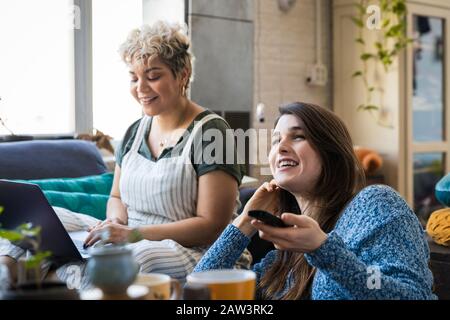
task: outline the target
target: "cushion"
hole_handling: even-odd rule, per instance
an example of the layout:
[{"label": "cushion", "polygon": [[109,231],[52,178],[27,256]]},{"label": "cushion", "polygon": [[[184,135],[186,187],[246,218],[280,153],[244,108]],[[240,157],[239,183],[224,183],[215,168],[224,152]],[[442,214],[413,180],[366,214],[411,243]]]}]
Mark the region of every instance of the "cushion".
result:
[{"label": "cushion", "polygon": [[427,223],[426,230],[432,239],[438,244],[445,246],[450,246],[450,208],[441,209],[436,211],[431,214]]},{"label": "cushion", "polygon": [[436,184],[435,189],[435,195],[438,201],[444,205],[450,207],[450,174],[448,174],[445,176]]},{"label": "cushion", "polygon": [[112,187],[113,179],[113,173],[110,172],[99,175],[97,175],[75,178],[59,178],[51,179],[29,180],[25,180],[25,182],[36,184],[40,186],[42,190],[46,190],[66,192],[76,192],[81,193],[96,194],[109,195]]},{"label": "cushion", "polygon": [[107,168],[97,148],[93,142],[78,140],[34,140],[32,141],[10,142],[0,143],[0,179],[41,179],[63,177],[77,177],[101,174],[107,172]]},{"label": "cushion", "polygon": [[86,214],[94,217],[103,221],[106,217],[106,212],[107,202],[110,196],[101,194],[91,194],[75,192],[65,192],[53,191],[43,191],[50,204],[53,206],[65,208],[74,212]]},{"label": "cushion", "polygon": [[104,173],[106,174],[75,178],[61,178],[33,180],[15,180],[15,181],[32,183],[39,185],[47,199],[52,206],[62,207],[74,212],[86,214],[102,220],[106,218],[106,207],[113,181],[113,173]]},{"label": "cushion", "polygon": [[381,156],[375,151],[371,149],[357,146],[355,146],[354,149],[356,155],[362,166],[364,170],[367,175],[373,175],[378,169],[382,167],[383,163],[383,160]]}]

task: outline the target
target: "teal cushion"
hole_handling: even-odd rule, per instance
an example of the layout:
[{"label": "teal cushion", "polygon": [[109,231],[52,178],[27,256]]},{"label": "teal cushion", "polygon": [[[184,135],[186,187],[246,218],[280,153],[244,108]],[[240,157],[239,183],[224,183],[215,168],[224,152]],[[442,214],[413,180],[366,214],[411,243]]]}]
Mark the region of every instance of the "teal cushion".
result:
[{"label": "teal cushion", "polygon": [[448,174],[445,176],[436,184],[435,189],[435,195],[438,201],[440,202],[444,205],[448,207],[450,207],[450,174]]},{"label": "teal cushion", "polygon": [[53,206],[62,207],[70,210],[74,212],[86,214],[94,217],[103,221],[106,217],[106,212],[107,202],[110,196],[99,194],[92,194],[73,192],[69,192],[49,191],[43,190],[44,193],[49,202]]},{"label": "teal cushion", "polygon": [[56,178],[50,179],[30,180],[26,180],[26,182],[36,184],[40,186],[42,190],[47,190],[67,192],[75,192],[93,194],[100,194],[109,195],[112,186],[113,178],[113,173],[103,173],[105,174],[74,178]]},{"label": "teal cushion", "polygon": [[51,205],[65,208],[74,212],[87,214],[102,220],[106,218],[106,208],[113,181],[113,173],[103,173],[105,174],[74,178],[60,178],[33,180],[15,180],[39,185]]}]

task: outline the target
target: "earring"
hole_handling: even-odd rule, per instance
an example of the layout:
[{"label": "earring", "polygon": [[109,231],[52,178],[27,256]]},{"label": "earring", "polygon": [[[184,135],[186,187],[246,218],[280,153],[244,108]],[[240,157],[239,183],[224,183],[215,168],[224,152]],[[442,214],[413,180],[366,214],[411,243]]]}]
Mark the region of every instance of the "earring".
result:
[{"label": "earring", "polygon": [[186,96],[186,88],[183,84],[182,88],[181,92],[182,90],[181,94],[183,98],[184,97]]}]

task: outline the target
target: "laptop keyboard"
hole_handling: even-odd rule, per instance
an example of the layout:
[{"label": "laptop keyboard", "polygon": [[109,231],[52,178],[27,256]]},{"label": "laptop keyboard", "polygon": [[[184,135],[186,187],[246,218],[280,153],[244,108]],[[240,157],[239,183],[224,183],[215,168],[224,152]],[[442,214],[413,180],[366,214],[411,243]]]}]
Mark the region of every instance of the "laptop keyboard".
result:
[{"label": "laptop keyboard", "polygon": [[72,239],[73,241],[73,242],[78,250],[82,255],[86,255],[88,254],[88,250],[83,247],[84,243],[84,241],[76,239]]}]

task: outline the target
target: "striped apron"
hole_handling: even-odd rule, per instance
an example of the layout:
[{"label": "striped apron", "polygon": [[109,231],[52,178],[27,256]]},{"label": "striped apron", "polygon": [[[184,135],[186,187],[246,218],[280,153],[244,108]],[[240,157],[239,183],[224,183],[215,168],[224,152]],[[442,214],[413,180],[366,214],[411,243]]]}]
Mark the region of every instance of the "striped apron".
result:
[{"label": "striped apron", "polygon": [[[196,216],[198,189],[198,178],[191,161],[191,147],[198,131],[204,123],[215,118],[220,118],[216,115],[207,115],[196,123],[187,141],[175,146],[173,150],[174,156],[162,158],[154,161],[148,159],[139,154],[139,149],[145,138],[145,132],[149,125],[150,117],[144,116],[140,124],[134,141],[130,151],[126,154],[122,162],[120,185],[121,198],[127,209],[129,226],[134,227],[168,223],[178,221]],[[130,245],[141,268],[141,272],[161,272],[183,281],[195,266],[203,254],[206,248],[187,248],[170,239],[159,241],[153,241],[143,240]]]}]

